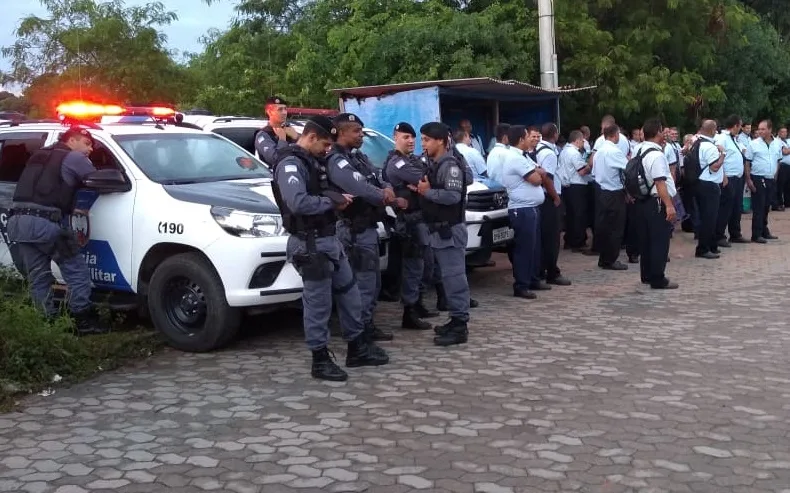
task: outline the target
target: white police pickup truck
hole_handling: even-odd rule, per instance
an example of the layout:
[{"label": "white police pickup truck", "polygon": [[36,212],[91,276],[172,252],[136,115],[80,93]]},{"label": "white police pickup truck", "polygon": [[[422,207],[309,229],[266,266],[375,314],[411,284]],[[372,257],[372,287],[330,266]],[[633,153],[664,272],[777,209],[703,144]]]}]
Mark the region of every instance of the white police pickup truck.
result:
[{"label": "white police pickup truck", "polygon": [[[153,323],[172,346],[180,350],[197,352],[217,349],[235,338],[244,310],[265,310],[301,299],[302,280],[285,257],[286,235],[271,191],[271,173],[255,156],[224,137],[210,132],[152,121],[134,124],[101,124],[90,130],[96,143],[90,158],[98,170],[91,178],[92,188],[79,190],[72,220],[98,297],[109,294],[147,308]],[[54,143],[66,128],[58,123],[12,123],[0,126],[0,265],[14,266],[6,232],[7,219],[16,183],[29,156],[40,147]],[[52,273],[62,282],[56,265]]]},{"label": "white police pickup truck", "polygon": [[[466,255],[467,265],[471,267],[487,265],[493,251],[504,250],[513,237],[513,231],[509,226],[507,207],[508,199],[506,189],[491,179],[477,179],[467,190],[466,219],[468,230],[468,239]],[[221,135],[232,140],[254,154],[254,138],[257,131],[267,125],[267,120],[233,116],[201,116],[185,116],[184,120]],[[365,153],[377,168],[381,169],[390,150],[394,149],[394,142],[388,137],[372,129],[365,128],[361,151]],[[289,122],[297,132],[301,133],[304,124],[303,120]],[[387,265],[382,256],[382,270]],[[380,227],[380,235],[384,234]]]}]

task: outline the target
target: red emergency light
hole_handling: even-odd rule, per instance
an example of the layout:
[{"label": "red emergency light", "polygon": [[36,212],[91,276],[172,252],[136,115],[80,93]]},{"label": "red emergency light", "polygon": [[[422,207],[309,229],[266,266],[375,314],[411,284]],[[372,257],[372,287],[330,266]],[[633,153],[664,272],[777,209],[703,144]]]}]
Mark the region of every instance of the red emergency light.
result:
[{"label": "red emergency light", "polygon": [[59,104],[56,109],[58,117],[61,121],[69,120],[76,121],[84,121],[99,120],[104,116],[150,116],[156,119],[174,118],[177,112],[172,108],[161,106],[130,106],[106,105],[82,101],[70,101]]}]

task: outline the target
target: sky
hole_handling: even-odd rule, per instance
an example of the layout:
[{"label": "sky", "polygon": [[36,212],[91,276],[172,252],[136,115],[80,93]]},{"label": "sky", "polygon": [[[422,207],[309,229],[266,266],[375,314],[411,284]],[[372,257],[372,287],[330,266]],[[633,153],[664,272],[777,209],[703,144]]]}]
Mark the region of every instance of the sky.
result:
[{"label": "sky", "polygon": [[[160,0],[165,5],[166,9],[177,13],[178,19],[165,28],[169,49],[174,49],[180,52],[189,51],[195,52],[202,49],[198,38],[212,28],[225,29],[233,18],[235,13],[233,9],[236,2],[232,0],[221,0],[214,2],[211,6],[207,6],[200,0]],[[0,0],[0,8],[3,12],[0,16],[0,46],[9,46],[17,40],[13,33],[18,26],[21,19],[30,14],[46,16],[47,12],[37,0]],[[144,5],[154,0],[125,0],[126,6]],[[0,70],[4,71],[10,69],[10,60],[0,57]],[[13,91],[18,93],[18,88],[13,87]]]}]

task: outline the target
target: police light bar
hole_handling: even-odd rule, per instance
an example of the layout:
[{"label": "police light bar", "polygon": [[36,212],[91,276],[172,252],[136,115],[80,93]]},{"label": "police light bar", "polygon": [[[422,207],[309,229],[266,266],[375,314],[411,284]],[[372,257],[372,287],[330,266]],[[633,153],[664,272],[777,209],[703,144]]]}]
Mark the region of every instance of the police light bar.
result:
[{"label": "police light bar", "polygon": [[174,118],[176,114],[175,109],[162,106],[132,106],[106,105],[81,101],[70,101],[59,104],[56,109],[58,117],[61,121],[70,120],[98,120],[105,116],[149,116],[155,119],[163,119]]}]

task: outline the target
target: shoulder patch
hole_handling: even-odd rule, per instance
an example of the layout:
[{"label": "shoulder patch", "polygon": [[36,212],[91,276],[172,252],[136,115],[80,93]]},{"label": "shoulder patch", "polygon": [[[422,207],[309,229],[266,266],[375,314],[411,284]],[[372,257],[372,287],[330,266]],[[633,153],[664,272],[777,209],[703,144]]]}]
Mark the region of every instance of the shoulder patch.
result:
[{"label": "shoulder patch", "polygon": [[294,173],[298,171],[298,169],[296,165],[286,165],[284,168],[284,172],[289,173]]},{"label": "shoulder patch", "polygon": [[299,183],[299,179],[295,176],[290,176],[288,179],[288,183],[290,184],[294,184]]},{"label": "shoulder patch", "polygon": [[341,159],[336,163],[338,167],[338,168],[342,169],[349,165],[349,164],[348,160],[344,159]]},{"label": "shoulder patch", "polygon": [[262,143],[265,139],[265,135],[263,132],[259,133],[257,140],[258,143]]},{"label": "shoulder patch", "polygon": [[451,177],[456,178],[460,175],[460,170],[458,166],[452,166],[451,165],[450,172]]},{"label": "shoulder patch", "polygon": [[354,171],[353,174],[354,179],[357,181],[362,181],[364,178],[362,174],[356,171]]},{"label": "shoulder patch", "polygon": [[395,163],[395,167],[399,169],[403,167],[405,165],[405,161],[402,159]]}]

